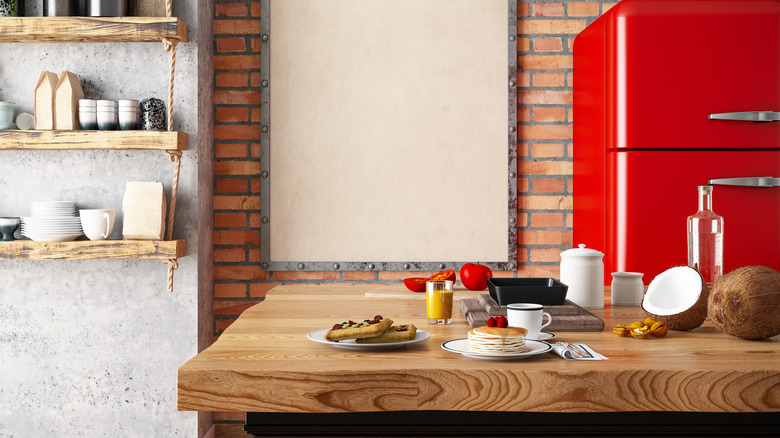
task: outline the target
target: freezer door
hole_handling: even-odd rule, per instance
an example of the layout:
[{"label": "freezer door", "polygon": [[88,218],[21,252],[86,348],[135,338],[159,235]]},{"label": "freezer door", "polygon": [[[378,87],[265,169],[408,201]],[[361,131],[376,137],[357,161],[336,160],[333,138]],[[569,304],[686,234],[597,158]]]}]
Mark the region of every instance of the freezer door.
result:
[{"label": "freezer door", "polygon": [[[605,20],[593,24],[606,26],[606,116],[607,148],[697,149],[746,148],[780,148],[780,124],[774,117],[780,110],[780,0],[713,1],[707,0],[624,0],[610,10]],[[723,113],[740,115],[728,117]]]},{"label": "freezer door", "polygon": [[[605,257],[606,272],[630,271],[646,273],[643,279],[647,285],[659,273],[673,266],[687,264],[687,241],[686,218],[696,212],[698,205],[697,185],[707,185],[710,179],[740,178],[769,175],[780,178],[780,151],[622,151],[608,153],[609,175],[607,205],[607,245]],[[780,271],[780,187],[767,185],[756,187],[715,185],[713,192],[713,211],[724,217],[724,273],[742,266],[763,265]]]}]

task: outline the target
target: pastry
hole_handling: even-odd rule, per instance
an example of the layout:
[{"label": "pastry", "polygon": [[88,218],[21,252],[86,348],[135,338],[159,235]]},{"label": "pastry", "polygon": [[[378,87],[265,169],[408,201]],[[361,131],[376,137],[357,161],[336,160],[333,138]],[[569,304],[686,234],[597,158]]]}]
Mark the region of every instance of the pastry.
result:
[{"label": "pastry", "polygon": [[407,341],[414,339],[417,331],[416,327],[412,324],[406,325],[395,325],[390,327],[384,332],[378,336],[366,338],[356,339],[356,343],[389,343]]},{"label": "pastry", "polygon": [[376,315],[371,321],[367,319],[360,322],[355,322],[351,320],[340,324],[336,324],[329,330],[325,333],[324,337],[326,340],[335,341],[349,339],[357,339],[377,336],[383,332],[392,325],[393,321],[388,318],[384,318],[380,315]]},{"label": "pastry", "polygon": [[468,340],[470,351],[478,353],[511,354],[515,354],[524,352],[524,340],[527,333],[526,329],[518,327],[490,327],[484,326],[475,328],[468,333]]}]

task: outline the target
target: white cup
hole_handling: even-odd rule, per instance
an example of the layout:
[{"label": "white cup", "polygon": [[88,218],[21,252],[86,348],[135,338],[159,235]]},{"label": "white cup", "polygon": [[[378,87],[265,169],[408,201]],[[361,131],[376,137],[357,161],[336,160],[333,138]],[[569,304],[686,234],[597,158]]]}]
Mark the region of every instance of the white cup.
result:
[{"label": "white cup", "polygon": [[611,301],[612,305],[637,306],[641,304],[644,292],[644,287],[642,279],[643,274],[635,272],[612,272],[613,279],[611,285]]},{"label": "white cup", "polygon": [[[543,311],[543,307],[541,304],[529,303],[515,303],[507,305],[507,317],[509,326],[525,328],[528,332],[525,339],[535,340],[538,339],[542,328],[547,327],[552,322],[552,318],[550,314]],[[542,325],[543,316],[547,315],[547,322]]]},{"label": "white cup", "polygon": [[112,209],[81,209],[79,211],[83,233],[91,240],[105,240],[112,232],[116,214],[116,210]]}]

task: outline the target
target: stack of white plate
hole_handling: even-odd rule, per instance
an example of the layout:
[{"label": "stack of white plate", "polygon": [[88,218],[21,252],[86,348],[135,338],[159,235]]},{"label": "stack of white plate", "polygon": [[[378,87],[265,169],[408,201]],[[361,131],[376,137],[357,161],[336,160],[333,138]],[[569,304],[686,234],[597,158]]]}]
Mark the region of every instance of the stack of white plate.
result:
[{"label": "stack of white plate", "polygon": [[83,234],[80,218],[74,216],[76,208],[75,202],[69,201],[51,201],[47,202],[32,202],[32,217],[21,217],[21,232],[23,236],[27,237],[36,242],[61,242],[74,240]]}]

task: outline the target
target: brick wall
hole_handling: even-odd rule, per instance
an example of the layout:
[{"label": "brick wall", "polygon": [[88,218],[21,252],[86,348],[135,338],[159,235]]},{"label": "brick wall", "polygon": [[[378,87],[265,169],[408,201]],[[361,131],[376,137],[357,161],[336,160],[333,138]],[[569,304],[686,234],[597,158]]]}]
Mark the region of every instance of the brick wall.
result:
[{"label": "brick wall", "polygon": [[[218,336],[244,309],[263,299],[268,290],[278,284],[291,282],[382,283],[396,282],[409,275],[405,272],[269,272],[259,269],[260,255],[260,86],[260,1],[222,1],[215,2],[214,37],[215,52],[214,61],[214,173],[215,177],[214,216],[214,335]],[[560,251],[572,245],[572,46],[575,35],[615,3],[598,1],[538,1],[518,2],[518,72],[519,94],[518,194],[519,269],[515,272],[496,273],[505,276],[559,276]]]},{"label": "brick wall", "polygon": [[[260,31],[260,1],[216,1],[215,6],[214,33],[215,54],[214,59],[215,86],[214,97],[214,211],[214,337],[218,336],[243,310],[263,299],[268,290],[278,284],[294,282],[310,283],[383,284],[399,281],[408,276],[407,272],[269,272],[260,270],[260,143],[260,47],[258,39]],[[617,2],[598,1],[556,1],[518,1],[518,125],[519,133],[518,156],[518,271],[495,273],[502,276],[559,277],[560,251],[572,246],[572,121],[572,48],[575,35]],[[218,413],[214,419],[227,423],[242,420],[240,415]]]}]

